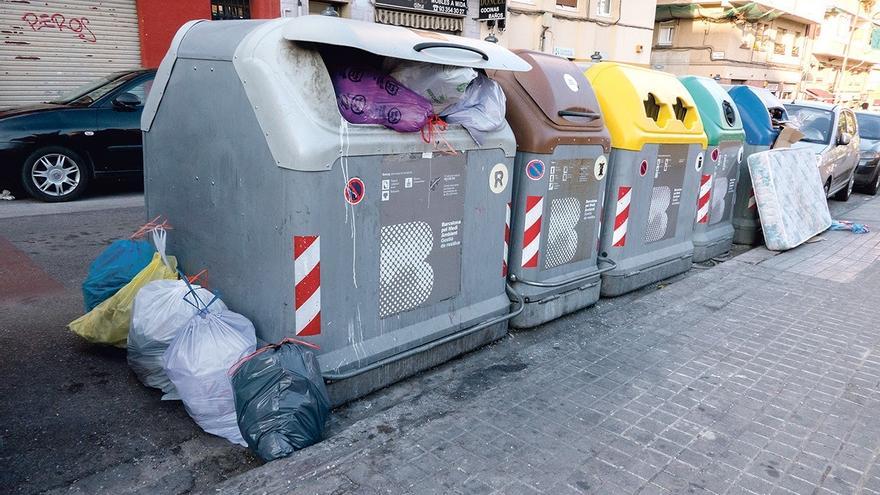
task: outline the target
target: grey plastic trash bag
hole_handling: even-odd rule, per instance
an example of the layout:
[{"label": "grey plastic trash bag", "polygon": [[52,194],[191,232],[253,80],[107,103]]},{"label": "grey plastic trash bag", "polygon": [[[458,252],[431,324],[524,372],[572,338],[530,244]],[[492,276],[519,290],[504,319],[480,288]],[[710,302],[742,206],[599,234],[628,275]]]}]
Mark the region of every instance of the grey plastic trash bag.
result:
[{"label": "grey plastic trash bag", "polygon": [[466,129],[477,144],[483,145],[485,134],[499,129],[505,125],[506,98],[502,89],[496,82],[490,79],[484,74],[480,73],[468,86],[462,98],[443,112],[441,116],[449,124],[460,124]]},{"label": "grey plastic trash bag", "polygon": [[329,399],[316,356],[305,345],[311,345],[292,339],[286,339],[279,344],[263,347],[230,370],[240,431],[248,446],[263,459],[267,461],[287,456],[295,451],[309,446],[321,440],[330,409]]},{"label": "grey plastic trash bag", "polygon": [[243,316],[228,310],[215,312],[212,307],[206,310],[201,304],[202,310],[190,319],[163,355],[164,370],[175,387],[189,414],[204,431],[225,438],[231,442],[246,445],[241,436],[237,423],[232,388],[227,372],[230,367],[243,357],[253,352],[256,346],[255,330],[253,324]]},{"label": "grey plastic trash bag", "polygon": [[386,59],[386,63],[393,60],[397,62],[391,69],[390,76],[398,81],[404,86],[426,98],[431,102],[435,114],[441,114],[447,108],[460,100],[465,93],[468,86],[477,76],[477,72],[473,68],[409,61],[402,61],[398,59]]},{"label": "grey plastic trash bag", "polygon": [[[163,400],[180,400],[176,390],[164,371],[163,355],[174,339],[192,317],[198,313],[197,308],[184,299],[191,289],[197,291],[200,300],[207,302],[215,298],[211,292],[197,285],[188,286],[185,280],[157,280],[147,284],[138,291],[133,303],[131,323],[127,343],[127,357],[129,365],[144,385],[164,391]],[[213,312],[223,311],[227,309],[224,303],[218,299],[210,306]]]}]

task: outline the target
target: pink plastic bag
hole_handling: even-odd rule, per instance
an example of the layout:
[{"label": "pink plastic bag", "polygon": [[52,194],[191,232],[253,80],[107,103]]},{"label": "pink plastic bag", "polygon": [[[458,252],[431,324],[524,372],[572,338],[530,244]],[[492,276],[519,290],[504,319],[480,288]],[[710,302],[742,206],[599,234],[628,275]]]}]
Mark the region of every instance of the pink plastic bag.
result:
[{"label": "pink plastic bag", "polygon": [[332,79],[340,112],[347,121],[356,124],[379,124],[399,132],[416,132],[423,128],[432,114],[432,104],[426,99],[402,85],[396,80],[373,69],[362,67],[347,67],[334,71]]}]

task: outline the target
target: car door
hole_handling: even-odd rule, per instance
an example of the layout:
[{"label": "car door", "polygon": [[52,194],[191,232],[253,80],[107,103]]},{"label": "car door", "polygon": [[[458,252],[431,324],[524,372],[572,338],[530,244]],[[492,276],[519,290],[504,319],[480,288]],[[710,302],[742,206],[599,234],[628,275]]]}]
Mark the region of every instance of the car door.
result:
[{"label": "car door", "polygon": [[831,191],[835,191],[839,189],[842,183],[847,181],[849,177],[847,174],[847,163],[846,146],[840,145],[839,140],[840,136],[847,130],[845,117],[843,111],[835,112],[835,122],[833,128],[833,134],[830,138],[828,151],[827,152],[826,163],[830,170],[831,182]]},{"label": "car door", "polygon": [[845,175],[848,180],[851,172],[857,167],[859,160],[860,137],[859,136],[856,118],[853,112],[849,110],[845,110],[844,115],[846,122],[848,135],[851,137],[851,142],[846,146],[847,150],[846,153],[848,169]]},{"label": "car door", "polygon": [[[128,82],[106,98],[97,108],[96,125],[93,148],[96,173],[122,173],[142,171],[143,167],[142,146],[142,136],[140,128],[140,119],[145,101],[153,82],[153,75],[151,74]],[[117,98],[126,93],[136,97],[139,104],[131,106],[117,105]]]}]

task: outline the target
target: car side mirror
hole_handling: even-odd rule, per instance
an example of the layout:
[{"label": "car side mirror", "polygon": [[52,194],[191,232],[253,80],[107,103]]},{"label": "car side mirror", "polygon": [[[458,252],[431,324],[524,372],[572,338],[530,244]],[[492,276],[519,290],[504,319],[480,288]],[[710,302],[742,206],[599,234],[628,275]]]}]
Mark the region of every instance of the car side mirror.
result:
[{"label": "car side mirror", "polygon": [[845,146],[849,145],[852,139],[852,137],[849,133],[843,132],[838,136],[837,145],[844,146]]},{"label": "car side mirror", "polygon": [[139,98],[133,94],[128,92],[123,92],[116,97],[113,101],[113,105],[118,109],[127,110],[133,110],[140,106],[141,102]]}]

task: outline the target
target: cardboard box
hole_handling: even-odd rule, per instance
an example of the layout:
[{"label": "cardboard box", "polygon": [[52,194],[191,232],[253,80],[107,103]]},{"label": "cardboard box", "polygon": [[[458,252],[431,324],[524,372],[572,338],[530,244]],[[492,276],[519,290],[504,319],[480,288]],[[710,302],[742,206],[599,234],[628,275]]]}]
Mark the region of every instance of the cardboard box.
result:
[{"label": "cardboard box", "polygon": [[782,130],[771,148],[772,149],[790,148],[793,143],[800,141],[800,140],[805,135],[795,127],[790,125],[784,125]]}]

